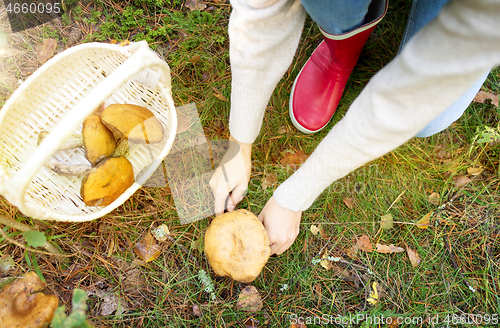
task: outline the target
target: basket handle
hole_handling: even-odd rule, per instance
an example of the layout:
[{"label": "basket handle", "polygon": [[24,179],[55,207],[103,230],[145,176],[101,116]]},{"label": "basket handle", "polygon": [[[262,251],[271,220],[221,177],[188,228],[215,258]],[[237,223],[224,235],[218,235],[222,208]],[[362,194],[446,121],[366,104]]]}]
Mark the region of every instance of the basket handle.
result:
[{"label": "basket handle", "polygon": [[137,43],[138,48],[128,59],[106,78],[103,81],[99,86],[92,91],[76,106],[66,115],[52,132],[48,135],[34,152],[30,159],[13,178],[11,183],[17,185],[16,191],[11,202],[19,207],[24,207],[25,203],[25,194],[27,187],[39,169],[46,161],[50,157],[57,151],[60,143],[72,133],[87,117],[124,82],[132,77],[147,67],[159,67],[170,84],[170,70],[167,64],[156,55],[149,47],[146,41],[141,41]]}]

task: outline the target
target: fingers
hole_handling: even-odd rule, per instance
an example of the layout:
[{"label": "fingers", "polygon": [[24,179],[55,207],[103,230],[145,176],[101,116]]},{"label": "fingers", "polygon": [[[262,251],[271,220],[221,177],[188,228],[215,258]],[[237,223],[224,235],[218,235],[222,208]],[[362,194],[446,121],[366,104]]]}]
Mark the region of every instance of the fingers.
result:
[{"label": "fingers", "polygon": [[226,208],[226,201],[227,203],[227,210],[232,211],[236,206],[243,198],[248,186],[248,184],[243,181],[235,182],[237,183],[233,190],[223,166],[220,166],[215,172],[211,179],[209,184],[214,194],[215,202],[215,211],[216,215],[222,214]]},{"label": "fingers", "polygon": [[224,179],[222,179],[222,172],[219,167],[215,172],[210,181],[209,184],[214,194],[215,202],[215,211],[216,215],[222,214],[224,212],[226,199],[230,191],[225,183],[221,185],[221,182],[224,182]]}]

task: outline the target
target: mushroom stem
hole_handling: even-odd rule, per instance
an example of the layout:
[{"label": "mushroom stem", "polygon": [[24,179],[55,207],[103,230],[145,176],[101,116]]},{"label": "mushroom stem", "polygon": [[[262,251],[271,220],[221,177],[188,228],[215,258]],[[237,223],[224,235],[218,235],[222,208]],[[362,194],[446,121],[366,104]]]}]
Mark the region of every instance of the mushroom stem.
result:
[{"label": "mushroom stem", "polygon": [[90,172],[92,168],[90,165],[82,164],[72,164],[74,165],[64,163],[60,161],[53,157],[51,157],[46,161],[45,166],[50,169],[54,172],[61,175],[70,176],[77,176],[84,175]]},{"label": "mushroom stem", "polygon": [[[81,134],[72,134],[66,139],[64,141],[59,147],[58,150],[67,150],[76,148],[84,146],[83,145],[83,138]],[[37,145],[40,145],[43,140],[51,133],[46,131],[42,131],[39,133]]]}]

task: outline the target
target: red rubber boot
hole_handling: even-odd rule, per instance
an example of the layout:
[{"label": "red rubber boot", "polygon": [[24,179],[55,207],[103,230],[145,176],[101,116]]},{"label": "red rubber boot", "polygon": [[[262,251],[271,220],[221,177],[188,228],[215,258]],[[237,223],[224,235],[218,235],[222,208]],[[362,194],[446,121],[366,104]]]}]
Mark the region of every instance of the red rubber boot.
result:
[{"label": "red rubber boot", "polygon": [[387,12],[388,0],[373,0],[365,18],[366,23],[352,31],[341,35],[332,35],[321,30],[325,40],[318,46],[295,79],[290,96],[289,109],[290,117],[293,125],[303,133],[310,134],[317,132],[324,128],[334,114],[343,92],[348,79],[370,34]]}]

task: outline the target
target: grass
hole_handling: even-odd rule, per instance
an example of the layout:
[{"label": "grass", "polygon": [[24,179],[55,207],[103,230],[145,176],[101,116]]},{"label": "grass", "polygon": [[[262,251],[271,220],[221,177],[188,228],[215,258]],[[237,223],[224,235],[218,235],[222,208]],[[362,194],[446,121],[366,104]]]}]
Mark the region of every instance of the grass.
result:
[{"label": "grass", "polygon": [[[75,255],[68,262],[57,262],[50,256],[28,254],[36,261],[52,292],[70,309],[72,290],[76,287],[91,291],[103,291],[117,296],[129,310],[121,314],[103,314],[103,305],[109,305],[104,298],[93,295],[89,297],[87,314],[96,326],[103,327],[246,327],[252,322],[260,327],[289,327],[291,319],[301,317],[312,322],[308,327],[320,326],[321,318],[363,315],[406,318],[410,322],[399,327],[427,326],[434,321],[454,323],[469,313],[480,315],[500,313],[498,256],[500,251],[498,218],[499,210],[499,147],[474,141],[485,126],[497,127],[500,109],[490,104],[472,103],[462,118],[445,131],[428,138],[414,139],[383,157],[351,173],[328,188],[303,215],[300,234],[290,249],[281,256],[272,258],[254,283],[264,300],[263,310],[253,313],[236,310],[235,303],[245,285],[214,276],[202,252],[203,234],[210,221],[206,219],[186,225],[180,225],[170,188],[142,188],[119,208],[99,220],[85,223],[57,223],[41,222],[24,216],[4,199],[0,197],[0,215],[21,221],[44,232],[67,253]],[[145,39],[172,67],[173,99],[177,106],[196,102],[207,140],[227,139],[230,90],[227,26],[230,9],[225,1],[207,3],[209,8],[201,12],[189,10],[182,1],[80,1],[62,20],[61,25],[38,27],[32,37],[12,36],[12,43],[24,52],[1,62],[4,72],[16,75],[14,83],[32,74],[36,55],[33,50],[43,37],[56,37],[62,50],[68,45],[70,32],[76,29],[82,32],[77,42],[137,40]],[[285,151],[302,151],[309,155],[335,123],[339,121],[370,78],[396,55],[410,5],[409,1],[392,1],[389,12],[368,42],[347,87],[334,119],[325,130],[313,136],[300,135],[291,125],[288,116],[288,97],[294,78],[320,40],[320,31],[309,19],[306,24],[295,60],[273,93],[260,135],[254,147],[254,166],[247,196],[238,206],[259,213],[272,194],[273,187],[262,190],[261,184],[266,173],[275,173],[279,185],[292,173],[279,163]],[[173,240],[163,245],[161,256],[149,263],[138,262],[133,248],[149,230],[163,222],[169,227]],[[346,253],[362,235],[368,235],[373,243],[392,244],[418,251],[421,263],[413,267],[406,253],[388,254],[360,251],[353,260]],[[17,262],[14,270],[0,273],[2,282],[28,269],[23,249],[1,240],[0,256],[10,256]],[[326,270],[319,264],[312,263],[327,251],[330,255],[358,265],[347,268],[348,276],[337,269]],[[199,270],[205,270],[213,278],[216,298],[213,302],[198,278]],[[500,72],[497,68],[490,75],[483,88],[497,94],[500,90]],[[366,300],[373,282],[377,282],[382,288],[379,305],[370,306]],[[390,213],[396,222],[393,230],[380,229],[380,217]],[[416,226],[417,221],[432,210],[433,214],[431,227],[424,230]],[[454,177],[469,176],[473,180],[461,188],[455,187]],[[2,89],[1,105],[17,86],[12,84]],[[472,167],[482,167],[482,173],[474,177],[466,171]],[[429,202],[429,196],[434,192],[440,195],[439,203]],[[379,327],[364,321],[350,326]],[[24,241],[14,230],[8,230],[13,239]],[[352,209],[345,205],[345,198],[354,198]],[[322,231],[315,235],[310,230],[313,224]],[[429,320],[419,326],[418,319]]]}]

